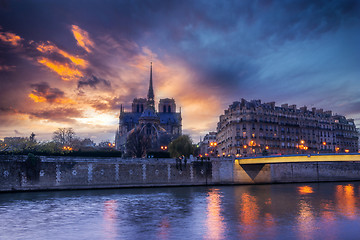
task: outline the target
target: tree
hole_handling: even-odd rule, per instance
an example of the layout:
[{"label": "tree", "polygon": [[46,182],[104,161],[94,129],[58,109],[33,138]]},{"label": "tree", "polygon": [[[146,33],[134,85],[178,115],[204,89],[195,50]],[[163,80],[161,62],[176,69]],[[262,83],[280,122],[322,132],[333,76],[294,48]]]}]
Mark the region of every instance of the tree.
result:
[{"label": "tree", "polygon": [[168,148],[170,153],[172,157],[179,157],[183,155],[186,157],[190,157],[188,156],[193,153],[193,146],[191,138],[187,135],[181,135],[173,141],[170,144]]},{"label": "tree", "polygon": [[73,129],[71,128],[58,128],[53,134],[53,140],[58,143],[62,145],[70,145],[72,141],[75,137],[75,133]]},{"label": "tree", "polygon": [[29,138],[29,139],[31,142],[35,142],[35,140],[36,142],[35,137],[37,135],[32,132]]},{"label": "tree", "polygon": [[54,141],[50,141],[48,142],[44,142],[40,143],[37,147],[37,151],[40,152],[48,154],[57,154],[61,152],[62,150],[62,146],[58,143]]},{"label": "tree", "polygon": [[10,138],[5,138],[4,144],[5,146],[4,151],[18,153],[24,151],[33,151],[37,144],[36,141],[32,141],[28,139],[30,138],[18,137],[8,137]]},{"label": "tree", "polygon": [[138,128],[136,130],[129,134],[126,144],[126,149],[128,154],[133,157],[137,157],[139,158],[145,156],[147,151],[151,148],[151,141],[150,137],[146,135]]}]

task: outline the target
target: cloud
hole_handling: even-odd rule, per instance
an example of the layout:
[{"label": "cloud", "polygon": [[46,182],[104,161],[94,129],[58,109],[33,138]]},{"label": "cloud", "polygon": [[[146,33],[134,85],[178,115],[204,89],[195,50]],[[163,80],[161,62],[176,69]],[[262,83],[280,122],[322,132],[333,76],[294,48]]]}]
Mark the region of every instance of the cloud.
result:
[{"label": "cloud", "polygon": [[19,36],[13,33],[9,32],[0,32],[0,40],[15,47],[19,46],[22,40],[23,39]]},{"label": "cloud", "polygon": [[[0,22],[6,23],[6,27],[28,40],[33,39],[33,44],[27,44],[26,40],[17,41],[22,47],[13,47],[12,43],[0,40],[1,53],[0,65],[16,66],[16,71],[7,71],[6,66],[0,72],[2,97],[0,104],[5,107],[11,106],[24,112],[43,113],[35,110],[48,104],[28,104],[36,99],[57,106],[56,101],[47,99],[51,94],[55,94],[50,86],[55,86],[65,92],[63,96],[58,95],[55,99],[63,99],[71,93],[83,92],[76,97],[77,105],[90,120],[97,123],[104,113],[117,115],[120,103],[129,110],[133,97],[145,97],[148,86],[149,63],[152,56],[154,61],[154,87],[156,98],[174,97],[178,107],[182,106],[184,132],[202,133],[215,128],[218,117],[231,102],[241,98],[293,103],[299,105],[310,104],[335,111],[358,112],[356,96],[358,87],[359,37],[359,2],[351,0],[253,1],[242,1],[230,0],[225,2],[201,0],[197,1],[155,1],[110,1],[99,3],[91,2],[87,3],[64,1],[14,3],[7,11],[0,10]],[[44,80],[50,84],[47,92],[28,88],[29,83],[36,83]],[[77,119],[76,126],[91,129],[91,124],[81,126],[83,119]],[[45,71],[34,68],[32,61],[36,61]],[[18,17],[19,13],[28,21],[25,25]],[[116,128],[116,124],[107,121],[104,125]],[[14,117],[28,117],[28,115],[13,113]],[[58,81],[59,77],[72,82]],[[30,60],[26,65],[23,56]],[[339,101],[339,96],[344,97],[345,101]],[[24,127],[27,123],[26,119],[22,119]],[[7,129],[22,129],[16,126]],[[30,92],[34,99],[27,97]],[[5,114],[11,114],[11,108]],[[86,111],[93,111],[89,116]],[[83,11],[78,14],[79,7]]]},{"label": "cloud", "polygon": [[14,71],[16,67],[15,66],[1,65],[0,66],[0,71]]},{"label": "cloud", "polygon": [[6,114],[15,114],[20,113],[18,110],[12,107],[0,107],[0,112],[2,112]]},{"label": "cloud", "polygon": [[104,112],[115,110],[119,111],[121,103],[122,104],[124,104],[124,98],[114,97],[99,97],[101,98],[89,100],[89,105],[90,103],[91,107],[99,111],[106,111]]},{"label": "cloud", "polygon": [[75,103],[74,101],[68,98],[65,98],[65,96],[64,92],[57,88],[51,88],[48,83],[44,82],[40,82],[42,83],[31,84],[31,85],[34,89],[28,96],[35,102],[46,102],[50,103],[71,104]]},{"label": "cloud", "polygon": [[96,89],[96,88],[98,84],[102,84],[107,87],[111,87],[111,85],[110,81],[100,78],[97,77],[93,75],[88,79],[86,80],[82,80],[78,81],[78,87],[79,89],[84,87],[87,86],[91,87],[92,88]]},{"label": "cloud", "polygon": [[36,48],[39,51],[43,53],[56,53],[68,59],[75,65],[80,67],[85,68],[88,66],[88,62],[84,59],[81,58],[77,56],[75,56],[65,51],[60,49],[55,45],[48,41],[45,43],[39,43]]},{"label": "cloud", "polygon": [[43,119],[54,122],[63,123],[76,123],[76,119],[74,118],[81,118],[83,117],[83,113],[79,110],[74,108],[55,108],[53,109],[45,110],[30,112],[29,111],[30,119],[35,117],[36,118]]},{"label": "cloud", "polygon": [[45,66],[51,70],[57,73],[63,80],[67,81],[76,80],[84,76],[84,73],[71,65],[72,64],[66,63],[61,63],[61,62],[44,57],[37,58],[37,62]]},{"label": "cloud", "polygon": [[73,24],[71,29],[75,38],[77,41],[77,45],[81,47],[89,53],[92,51],[91,48],[94,48],[94,43],[90,38],[88,32],[87,32],[79,27]]}]

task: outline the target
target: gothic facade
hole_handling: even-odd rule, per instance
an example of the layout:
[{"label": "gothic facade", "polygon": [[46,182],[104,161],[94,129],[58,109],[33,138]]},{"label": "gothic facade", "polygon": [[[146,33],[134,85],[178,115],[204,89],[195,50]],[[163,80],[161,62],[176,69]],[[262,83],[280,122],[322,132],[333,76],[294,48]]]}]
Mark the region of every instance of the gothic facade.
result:
[{"label": "gothic facade", "polygon": [[182,124],[181,111],[176,113],[176,104],[173,98],[160,99],[158,106],[158,110],[155,109],[155,97],[153,88],[152,69],[152,65],[151,63],[150,72],[150,80],[147,98],[135,98],[132,103],[131,112],[126,112],[121,105],[119,120],[119,127],[116,133],[115,142],[117,150],[118,149],[126,152],[126,142],[129,135],[136,130],[140,130],[140,132],[150,137],[152,141],[152,150],[160,150],[160,145],[167,145],[174,139],[182,134]]}]

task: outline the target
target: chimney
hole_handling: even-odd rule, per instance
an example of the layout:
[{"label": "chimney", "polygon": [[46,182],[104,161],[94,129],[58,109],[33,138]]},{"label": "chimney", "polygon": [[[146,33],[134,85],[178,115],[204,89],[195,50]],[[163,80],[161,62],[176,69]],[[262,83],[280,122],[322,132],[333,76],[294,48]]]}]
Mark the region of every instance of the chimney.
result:
[{"label": "chimney", "polygon": [[307,107],[305,106],[301,107],[300,110],[304,112],[307,111]]},{"label": "chimney", "polygon": [[327,115],[332,116],[332,111],[330,110],[323,112]]}]

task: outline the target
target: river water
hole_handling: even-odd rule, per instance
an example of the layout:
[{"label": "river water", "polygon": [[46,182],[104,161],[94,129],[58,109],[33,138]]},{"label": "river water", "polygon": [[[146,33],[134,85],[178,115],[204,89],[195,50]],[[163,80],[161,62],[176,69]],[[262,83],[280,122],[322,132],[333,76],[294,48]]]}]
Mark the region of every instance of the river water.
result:
[{"label": "river water", "polygon": [[338,183],[290,184],[235,186],[189,187],[157,188],[148,188],[43,192],[15,193],[0,194],[0,239],[155,239],[360,239],[360,182],[340,182]]}]

